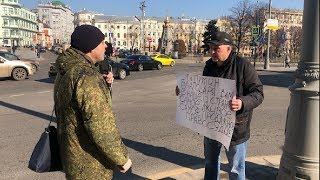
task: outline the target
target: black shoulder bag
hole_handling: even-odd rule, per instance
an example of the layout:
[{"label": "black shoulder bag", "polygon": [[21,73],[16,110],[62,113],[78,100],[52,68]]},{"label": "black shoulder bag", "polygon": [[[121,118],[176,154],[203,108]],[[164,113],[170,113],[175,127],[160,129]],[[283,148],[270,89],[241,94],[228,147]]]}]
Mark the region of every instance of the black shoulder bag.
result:
[{"label": "black shoulder bag", "polygon": [[28,168],[36,172],[43,173],[41,172],[46,172],[59,171],[63,170],[60,157],[59,148],[57,137],[57,132],[56,127],[51,125],[51,123],[53,119],[53,114],[54,110],[53,109],[50,121],[48,126],[45,130],[41,135],[39,140],[34,149],[30,158]]}]

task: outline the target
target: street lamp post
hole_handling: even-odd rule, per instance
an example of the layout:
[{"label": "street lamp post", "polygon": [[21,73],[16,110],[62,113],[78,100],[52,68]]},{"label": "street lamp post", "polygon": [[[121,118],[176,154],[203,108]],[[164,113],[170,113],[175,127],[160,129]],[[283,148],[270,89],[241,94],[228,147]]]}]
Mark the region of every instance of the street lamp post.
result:
[{"label": "street lamp post", "polygon": [[145,1],[143,1],[140,3],[140,7],[139,7],[141,11],[142,15],[141,13],[141,19],[140,24],[141,22],[140,28],[141,26],[140,30],[141,29],[140,35],[141,39],[141,44],[143,47],[143,51],[145,51],[145,44],[144,29],[144,20],[145,10],[144,10],[146,6],[145,3]]},{"label": "street lamp post", "polygon": [[[266,31],[268,32],[267,47],[267,56],[265,60],[264,67],[264,69],[269,69],[270,67],[269,63],[270,61],[270,57],[269,59],[270,53],[270,36],[271,30],[269,29]],[[269,19],[271,19],[271,0],[269,0]]]},{"label": "street lamp post", "polygon": [[303,23],[302,46],[300,60],[296,74],[296,78],[295,83],[288,88],[291,92],[290,104],[288,109],[285,132],[285,140],[277,180],[290,179],[303,179],[314,180],[319,179],[319,0],[304,0]]}]

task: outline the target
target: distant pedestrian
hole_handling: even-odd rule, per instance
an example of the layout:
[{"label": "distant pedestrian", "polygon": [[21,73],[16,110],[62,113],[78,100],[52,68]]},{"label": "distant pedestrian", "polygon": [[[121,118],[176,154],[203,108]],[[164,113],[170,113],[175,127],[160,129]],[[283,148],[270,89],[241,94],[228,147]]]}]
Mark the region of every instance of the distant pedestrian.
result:
[{"label": "distant pedestrian", "polygon": [[[250,136],[250,126],[253,110],[255,108],[261,104],[264,98],[263,90],[263,86],[253,65],[248,61],[238,56],[236,52],[233,49],[233,42],[231,36],[224,32],[218,32],[212,35],[213,39],[205,43],[209,44],[211,58],[207,61],[203,71],[203,76],[217,77],[236,80],[236,90],[237,88],[236,98],[230,100],[229,105],[231,110],[236,112],[236,120],[234,130],[233,132],[229,149],[226,153],[229,162],[230,170],[228,171],[230,180],[245,180],[245,161],[247,145],[246,143]],[[220,153],[222,145],[221,143],[215,140],[204,137],[205,174],[204,180],[218,180],[220,173]],[[178,85],[176,88],[176,94],[179,95],[180,91]]]},{"label": "distant pedestrian", "polygon": [[285,69],[286,67],[290,68],[290,63],[289,65],[290,61],[290,57],[289,54],[286,54],[285,59]]},{"label": "distant pedestrian", "polygon": [[12,53],[15,54],[16,48],[16,46],[13,46],[12,49]]},{"label": "distant pedestrian", "polygon": [[40,58],[41,48],[39,45],[35,48],[36,50],[36,54],[38,58]]}]

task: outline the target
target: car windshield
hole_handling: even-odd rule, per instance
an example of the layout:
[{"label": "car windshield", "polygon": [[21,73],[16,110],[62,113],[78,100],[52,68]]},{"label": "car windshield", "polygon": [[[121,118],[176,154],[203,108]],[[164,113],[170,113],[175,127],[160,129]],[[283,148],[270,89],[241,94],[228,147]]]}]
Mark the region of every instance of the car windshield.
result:
[{"label": "car windshield", "polygon": [[2,54],[4,55],[4,59],[5,58],[8,60],[18,60],[19,58],[15,55],[7,53]]},{"label": "car windshield", "polygon": [[128,56],[124,59],[140,59],[138,58],[142,55],[131,55],[129,56]]},{"label": "car windshield", "polygon": [[158,55],[151,55],[151,57],[156,57]]}]

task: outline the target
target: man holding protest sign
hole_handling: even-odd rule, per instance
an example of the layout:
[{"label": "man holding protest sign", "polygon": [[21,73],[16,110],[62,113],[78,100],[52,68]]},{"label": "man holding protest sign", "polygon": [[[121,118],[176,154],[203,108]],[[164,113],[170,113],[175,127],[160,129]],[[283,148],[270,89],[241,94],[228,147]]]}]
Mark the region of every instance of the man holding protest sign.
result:
[{"label": "man holding protest sign", "polygon": [[[236,98],[230,99],[230,109],[236,112],[236,120],[229,149],[226,153],[229,163],[231,169],[229,173],[229,179],[234,179],[245,180],[245,168],[246,146],[246,142],[250,136],[250,126],[253,109],[260,105],[264,99],[263,90],[263,85],[259,79],[256,71],[252,64],[237,55],[233,50],[233,42],[231,36],[224,32],[217,32],[210,41],[204,42],[209,45],[211,57],[206,63],[203,72],[203,76],[208,76],[236,80]],[[219,179],[220,169],[220,154],[222,143],[204,136],[205,173],[205,180]],[[178,85],[176,88],[176,94],[179,95],[180,91]]]}]

